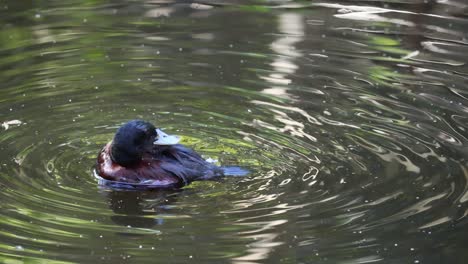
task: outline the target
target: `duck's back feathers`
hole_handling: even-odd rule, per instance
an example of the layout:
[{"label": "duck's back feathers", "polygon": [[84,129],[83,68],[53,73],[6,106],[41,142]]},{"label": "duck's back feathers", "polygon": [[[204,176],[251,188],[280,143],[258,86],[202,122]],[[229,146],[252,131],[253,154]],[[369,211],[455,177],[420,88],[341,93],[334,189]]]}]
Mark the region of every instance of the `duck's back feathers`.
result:
[{"label": "duck's back feathers", "polygon": [[113,162],[110,156],[111,142],[103,148],[98,157],[97,172],[101,177],[108,180],[138,184],[146,184],[163,187],[165,186],[184,185],[196,180],[208,179],[222,175],[222,170],[218,167],[205,161],[198,153],[182,145],[176,145],[160,147],[152,153],[148,153],[144,154],[141,162],[131,167],[124,167]]},{"label": "duck's back feathers", "polygon": [[200,180],[213,178],[213,177],[222,175],[222,170],[217,166],[210,163],[205,160],[197,153],[193,150],[182,145],[178,144],[172,146],[168,146],[164,148],[160,148],[154,157],[157,159],[162,161],[160,165],[163,169],[175,175],[183,180],[185,184],[186,184],[194,180]]}]

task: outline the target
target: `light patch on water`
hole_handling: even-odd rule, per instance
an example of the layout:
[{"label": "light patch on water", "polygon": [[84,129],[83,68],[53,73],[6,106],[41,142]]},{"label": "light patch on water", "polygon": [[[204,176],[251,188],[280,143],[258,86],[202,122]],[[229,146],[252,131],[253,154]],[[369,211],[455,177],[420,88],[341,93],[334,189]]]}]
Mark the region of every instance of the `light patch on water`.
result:
[{"label": "light patch on water", "polygon": [[173,8],[169,7],[158,7],[160,8],[155,8],[150,10],[145,13],[145,16],[150,17],[156,18],[163,17],[168,17],[175,11]]},{"label": "light patch on water", "polygon": [[448,50],[444,49],[443,49],[437,46],[439,44],[443,44],[439,42],[429,41],[423,41],[425,42],[421,42],[421,44],[424,48],[433,52],[446,54],[450,54],[453,53]]},{"label": "light patch on water", "polygon": [[459,200],[460,203],[464,203],[468,201],[468,169],[467,167],[462,165],[461,167],[464,175],[465,177],[465,189],[463,194]]},{"label": "light patch on water", "polygon": [[381,219],[379,225],[383,225],[389,222],[401,220],[428,210],[432,208],[431,204],[435,202],[436,201],[441,199],[447,195],[447,193],[441,193],[439,194],[438,194],[420,201],[406,208],[405,208],[397,213],[389,216],[384,219]]},{"label": "light patch on water", "polygon": [[388,201],[393,200],[400,196],[404,194],[404,193],[400,191],[395,193],[394,193],[378,199],[368,204],[373,206],[378,205],[384,203]]},{"label": "light patch on water", "polygon": [[452,218],[447,216],[437,219],[431,222],[419,227],[419,229],[424,229],[433,227],[438,225],[443,224],[452,220]]},{"label": "light patch on water", "polygon": [[206,159],[206,161],[213,164],[218,162],[218,159],[213,159],[209,157],[209,158]]},{"label": "light patch on water", "polygon": [[283,34],[271,44],[271,50],[282,56],[276,56],[274,60],[270,65],[277,71],[268,75],[270,76],[261,76],[259,77],[275,85],[287,85],[291,84],[292,80],[288,78],[288,74],[293,74],[299,68],[295,61],[296,58],[301,56],[303,54],[295,49],[295,44],[301,41],[304,35],[304,20],[301,15],[294,13],[284,13],[286,14],[281,14],[279,18],[278,29]]},{"label": "light patch on water", "polygon": [[374,12],[352,12],[354,13],[340,14],[336,14],[335,16],[339,18],[355,20],[360,20],[374,22],[378,22],[391,23],[410,27],[414,27],[416,25],[412,22],[411,22],[401,19],[391,18],[387,18],[383,16],[379,15]]},{"label": "light patch on water", "polygon": [[291,180],[289,177],[288,179],[284,179],[279,185],[279,186],[283,186],[286,185],[291,182]]},{"label": "light patch on water", "polygon": [[420,51],[416,50],[418,51],[414,51],[403,57],[402,58],[403,60],[407,60],[417,56],[420,54]]},{"label": "light patch on water", "polygon": [[[262,93],[275,96],[281,98],[287,99],[290,100],[294,100],[288,92],[287,93],[288,89],[283,87],[277,86],[272,86],[271,88],[267,88],[262,90]],[[260,78],[264,78],[266,77],[262,77]]]},{"label": "light patch on water", "polygon": [[6,121],[1,124],[2,127],[6,130],[7,130],[11,127],[9,126],[19,126],[23,124],[23,122],[19,120],[9,120],[11,121]]},{"label": "light patch on water", "polygon": [[340,264],[353,264],[357,263],[361,264],[368,263],[380,262],[384,260],[384,258],[378,255],[370,255],[372,256],[368,256],[355,259],[344,261],[337,262]]},{"label": "light patch on water", "polygon": [[315,179],[317,176],[319,172],[319,170],[315,167],[311,166],[309,169],[309,171],[305,173],[302,177],[303,182],[304,181],[308,181],[310,179],[316,180]]},{"label": "light patch on water", "polygon": [[208,33],[203,33],[191,34],[192,38],[197,39],[209,41],[213,40],[215,37],[213,33],[212,33],[206,32]]},{"label": "light patch on water", "polygon": [[308,121],[309,122],[316,125],[323,125],[317,119],[309,114],[305,111],[297,107],[285,106],[284,106],[277,104],[262,101],[254,100],[250,102],[254,103],[253,104],[269,106],[275,108],[277,108],[287,110],[289,111],[298,113],[305,117]]},{"label": "light patch on water", "polygon": [[383,154],[377,154],[380,158],[384,160],[389,162],[392,161],[396,161],[405,167],[408,172],[420,173],[421,169],[413,163],[410,159],[403,155],[399,154],[398,154],[392,151],[387,152],[389,153]]},{"label": "light patch on water", "polygon": [[146,39],[153,41],[169,41],[170,39],[170,38],[163,36],[147,36]]},{"label": "light patch on water", "polygon": [[214,8],[214,6],[206,4],[195,3],[191,3],[190,6],[192,9],[201,10],[208,10]]}]

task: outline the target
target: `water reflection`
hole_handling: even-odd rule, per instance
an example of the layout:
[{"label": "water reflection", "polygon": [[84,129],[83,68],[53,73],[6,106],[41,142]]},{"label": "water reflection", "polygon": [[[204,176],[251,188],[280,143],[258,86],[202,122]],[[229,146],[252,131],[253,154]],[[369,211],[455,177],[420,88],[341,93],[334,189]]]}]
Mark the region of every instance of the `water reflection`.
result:
[{"label": "water reflection", "polygon": [[[467,65],[466,2],[454,0],[406,3],[391,1],[356,3],[277,1],[205,1],[201,4],[179,1],[57,2],[25,2],[8,0],[1,3],[0,61],[0,146],[2,161],[0,165],[0,262],[113,262],[288,263],[463,263],[468,209]],[[179,192],[101,190],[91,173],[98,150],[110,140],[119,124],[134,118],[147,119],[183,136],[183,143],[224,165],[243,166],[254,172],[249,177],[191,184]]]},{"label": "water reflection", "polygon": [[112,221],[117,224],[128,227],[145,228],[150,228],[156,225],[163,225],[166,217],[171,215],[171,206],[175,203],[177,195],[177,191],[154,190],[152,191],[134,191],[112,190],[107,190],[102,193],[107,197],[110,209],[115,213],[111,217]]},{"label": "water reflection", "polygon": [[285,14],[281,14],[278,18],[278,30],[280,33],[280,37],[271,44],[271,48],[276,54],[274,61],[270,64],[273,68],[273,73],[269,74],[269,76],[262,76],[260,77],[275,85],[284,85],[282,86],[274,86],[268,89],[263,90],[262,92],[276,96],[288,98],[285,85],[291,84],[292,80],[287,77],[288,75],[292,76],[298,67],[294,62],[294,60],[302,55],[300,52],[295,49],[295,44],[302,40],[304,33],[302,16],[294,13],[287,13]]}]

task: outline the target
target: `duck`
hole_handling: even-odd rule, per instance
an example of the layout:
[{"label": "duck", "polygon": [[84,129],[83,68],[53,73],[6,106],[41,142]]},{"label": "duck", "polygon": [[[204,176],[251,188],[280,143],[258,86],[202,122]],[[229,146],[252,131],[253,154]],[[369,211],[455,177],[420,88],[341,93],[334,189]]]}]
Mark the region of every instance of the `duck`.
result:
[{"label": "duck", "polygon": [[144,186],[154,188],[179,188],[196,180],[206,180],[225,175],[223,168],[207,161],[199,154],[192,149],[180,144],[180,137],[167,134],[159,128],[156,128],[152,123],[142,120],[132,120],[119,127],[112,140],[104,146],[97,156],[96,172],[97,176],[107,183],[115,183],[120,186]]}]

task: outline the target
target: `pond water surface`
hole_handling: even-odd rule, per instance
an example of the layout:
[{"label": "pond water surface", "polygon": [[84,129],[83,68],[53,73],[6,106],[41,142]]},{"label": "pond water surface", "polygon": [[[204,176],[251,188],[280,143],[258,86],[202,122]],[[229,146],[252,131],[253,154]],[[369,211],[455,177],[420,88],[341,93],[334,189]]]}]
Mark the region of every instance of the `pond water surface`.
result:
[{"label": "pond water surface", "polygon": [[[466,263],[468,225],[468,5],[463,1],[353,1],[331,2],[309,1],[207,1],[203,4],[179,1],[20,1],[0,0],[0,236],[0,263],[398,263]],[[238,165],[252,171],[248,176],[194,183],[178,191],[123,191],[100,188],[92,173],[97,152],[108,142],[121,124],[135,118],[149,120],[168,132],[182,136],[182,143],[223,165]]]}]

